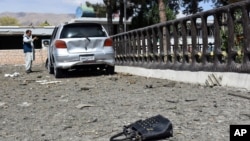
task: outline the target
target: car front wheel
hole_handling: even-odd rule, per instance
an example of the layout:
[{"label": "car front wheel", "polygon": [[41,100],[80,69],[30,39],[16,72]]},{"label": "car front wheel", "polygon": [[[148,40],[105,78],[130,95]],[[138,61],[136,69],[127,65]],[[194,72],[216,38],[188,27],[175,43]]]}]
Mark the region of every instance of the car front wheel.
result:
[{"label": "car front wheel", "polygon": [[46,59],[46,63],[45,66],[47,69],[49,73],[50,74],[54,74],[54,70],[53,67],[52,67],[50,62],[49,59]]}]

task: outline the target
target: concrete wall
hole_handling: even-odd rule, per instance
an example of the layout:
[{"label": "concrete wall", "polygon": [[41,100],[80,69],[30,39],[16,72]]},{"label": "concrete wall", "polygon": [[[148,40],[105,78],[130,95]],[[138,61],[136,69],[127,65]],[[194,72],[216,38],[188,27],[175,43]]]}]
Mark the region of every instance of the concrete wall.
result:
[{"label": "concrete wall", "polygon": [[201,84],[201,85],[213,87],[214,86],[219,86],[232,87],[250,90],[250,74],[243,73],[217,72],[208,72],[200,71],[196,72],[186,71],[178,71],[166,69],[167,70],[153,69],[147,69],[138,67],[120,66],[116,66],[116,72],[127,73],[140,76],[156,78],[162,79],[166,79],[175,81],[188,83]]},{"label": "concrete wall", "polygon": [[[24,65],[25,63],[25,59],[23,51],[23,49],[15,49],[13,50],[0,50],[0,65],[4,65],[8,64],[13,65],[19,65],[23,64]],[[41,64],[43,63],[44,65],[47,57],[47,50],[45,49],[36,49],[35,52],[35,61],[32,63],[37,64]]]}]

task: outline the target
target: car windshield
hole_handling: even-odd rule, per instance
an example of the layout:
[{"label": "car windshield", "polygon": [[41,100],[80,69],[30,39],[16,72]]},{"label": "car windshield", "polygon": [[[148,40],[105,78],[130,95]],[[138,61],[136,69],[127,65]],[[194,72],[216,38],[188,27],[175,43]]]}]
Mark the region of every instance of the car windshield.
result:
[{"label": "car windshield", "polygon": [[107,37],[107,36],[104,30],[101,25],[97,24],[81,24],[77,23],[79,24],[71,24],[64,26],[64,27],[61,34],[60,38],[80,38],[97,37]]}]

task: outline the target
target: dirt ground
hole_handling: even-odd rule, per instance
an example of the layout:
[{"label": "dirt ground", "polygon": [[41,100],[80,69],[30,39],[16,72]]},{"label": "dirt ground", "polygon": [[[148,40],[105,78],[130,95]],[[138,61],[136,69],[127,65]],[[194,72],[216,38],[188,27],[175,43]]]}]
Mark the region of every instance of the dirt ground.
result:
[{"label": "dirt ground", "polygon": [[160,114],[169,119],[173,125],[173,137],[163,140],[178,141],[229,141],[229,128],[231,124],[250,124],[250,100],[246,97],[250,97],[250,92],[243,89],[220,87],[209,87],[198,85],[175,82],[166,80],[142,77],[119,73],[110,76],[104,75],[100,72],[74,71],[69,72],[65,78],[59,79],[55,79],[53,75],[48,74],[43,65],[36,65],[33,69],[34,72],[29,74],[24,73],[24,66],[2,65],[0,69],[0,141],[109,141],[110,137],[115,134],[122,131],[123,126],[139,120]]}]

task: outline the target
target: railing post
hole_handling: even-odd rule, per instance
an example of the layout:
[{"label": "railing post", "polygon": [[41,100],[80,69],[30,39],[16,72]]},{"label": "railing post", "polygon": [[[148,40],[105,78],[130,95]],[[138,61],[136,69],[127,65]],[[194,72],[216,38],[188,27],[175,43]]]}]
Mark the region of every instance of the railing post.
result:
[{"label": "railing post", "polygon": [[250,34],[249,36],[250,32],[250,28],[249,13],[250,10],[246,8],[249,8],[250,7],[250,3],[249,0],[247,4],[243,6],[242,13],[243,32],[243,47],[242,51],[243,55],[243,60],[242,67],[243,65],[242,71],[245,72],[250,72]]},{"label": "railing post", "polygon": [[202,45],[203,43],[202,57],[201,59],[203,67],[205,67],[205,64],[206,66],[208,62],[207,57],[209,55],[211,55],[207,53],[208,47],[208,30],[207,21],[207,17],[206,15],[202,15],[201,18],[201,20],[202,24],[201,22],[202,30]]}]

